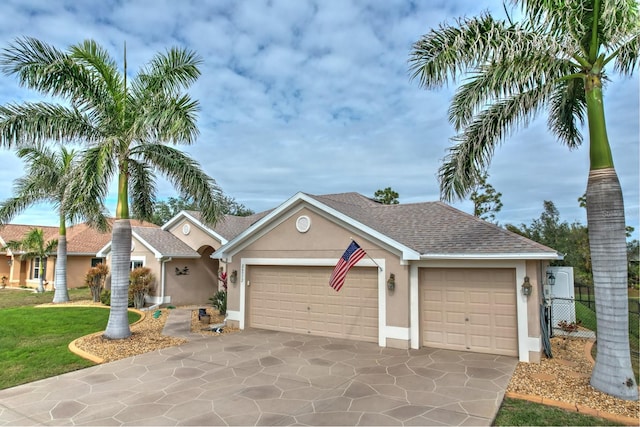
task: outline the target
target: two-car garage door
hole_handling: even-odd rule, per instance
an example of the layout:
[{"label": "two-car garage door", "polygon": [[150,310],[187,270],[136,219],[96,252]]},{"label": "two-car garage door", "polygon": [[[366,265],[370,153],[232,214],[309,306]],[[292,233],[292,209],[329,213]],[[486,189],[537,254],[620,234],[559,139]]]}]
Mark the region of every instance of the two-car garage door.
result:
[{"label": "two-car garage door", "polygon": [[518,355],[515,269],[469,269],[421,268],[419,273],[420,293],[421,329],[422,345],[432,347],[514,356]]},{"label": "two-car garage door", "polygon": [[345,284],[338,293],[327,284],[333,267],[285,266],[248,266],[247,281],[248,323],[251,327],[320,336],[346,338],[363,341],[378,342],[378,302],[377,269],[354,267],[349,271]]}]

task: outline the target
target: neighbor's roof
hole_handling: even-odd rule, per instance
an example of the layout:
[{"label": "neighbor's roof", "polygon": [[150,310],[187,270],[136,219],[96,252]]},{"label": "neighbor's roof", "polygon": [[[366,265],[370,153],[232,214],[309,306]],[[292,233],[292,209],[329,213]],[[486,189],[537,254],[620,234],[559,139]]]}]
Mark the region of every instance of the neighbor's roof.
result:
[{"label": "neighbor's roof", "polygon": [[[78,255],[94,255],[111,240],[111,232],[109,231],[102,233],[97,230],[90,227],[85,223],[80,223],[67,228],[67,252],[69,256]],[[0,243],[12,240],[21,240],[28,231],[34,228],[41,228],[44,230],[45,240],[58,239],[59,235],[59,227],[50,226],[7,224],[0,228]],[[147,222],[131,219],[130,221],[132,226],[158,228],[157,225]],[[111,226],[114,222],[115,218],[109,218],[108,221]]]}]

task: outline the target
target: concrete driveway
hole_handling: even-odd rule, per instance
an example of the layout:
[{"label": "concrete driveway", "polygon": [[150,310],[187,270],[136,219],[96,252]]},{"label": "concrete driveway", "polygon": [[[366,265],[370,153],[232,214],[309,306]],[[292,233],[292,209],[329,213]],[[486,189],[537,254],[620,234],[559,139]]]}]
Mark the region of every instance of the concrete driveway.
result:
[{"label": "concrete driveway", "polygon": [[[382,348],[375,344],[249,329],[237,333],[211,337],[189,336],[190,341],[184,345],[113,362],[0,391],[0,425],[490,425],[502,400],[504,392],[517,363],[516,358],[424,348],[419,350],[402,350]],[[176,335],[189,335],[190,311],[174,309],[164,331]]]}]

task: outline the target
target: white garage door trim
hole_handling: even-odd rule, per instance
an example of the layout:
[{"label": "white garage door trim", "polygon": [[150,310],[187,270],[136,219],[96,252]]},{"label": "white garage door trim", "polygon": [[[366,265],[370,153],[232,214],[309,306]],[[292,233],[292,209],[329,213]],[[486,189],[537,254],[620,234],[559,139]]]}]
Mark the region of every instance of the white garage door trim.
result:
[{"label": "white garage door trim", "polygon": [[529,351],[540,352],[540,340],[535,338],[529,338],[527,297],[522,294],[520,287],[526,275],[526,261],[518,261],[484,260],[480,261],[472,260],[463,261],[436,260],[412,263],[410,269],[410,286],[411,348],[420,349],[420,301],[418,268],[514,268],[516,272],[516,305],[518,328],[518,344],[519,362],[529,362]]},{"label": "white garage door trim", "polygon": [[[296,266],[315,266],[334,267],[338,261],[339,258],[241,258],[240,278],[238,286],[240,287],[240,311],[227,311],[228,319],[238,321],[240,330],[245,328],[246,312],[246,267],[252,265]],[[387,330],[386,323],[386,304],[385,259],[365,259],[359,261],[356,265],[360,267],[380,267],[378,270],[378,344],[385,347],[387,337],[392,338],[398,333],[393,329]]]}]

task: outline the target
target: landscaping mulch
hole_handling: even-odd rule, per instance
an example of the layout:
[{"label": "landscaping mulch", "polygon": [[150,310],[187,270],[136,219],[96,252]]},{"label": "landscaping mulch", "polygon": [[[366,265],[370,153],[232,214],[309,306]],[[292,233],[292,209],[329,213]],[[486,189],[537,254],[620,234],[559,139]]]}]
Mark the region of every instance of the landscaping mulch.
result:
[{"label": "landscaping mulch", "polygon": [[585,352],[587,339],[554,337],[551,341],[553,358],[549,359],[543,357],[540,363],[522,363],[518,364],[506,391],[525,395],[536,396],[566,403],[582,405],[602,412],[634,418],[640,418],[640,403],[618,399],[596,390],[589,383],[593,365]]}]

